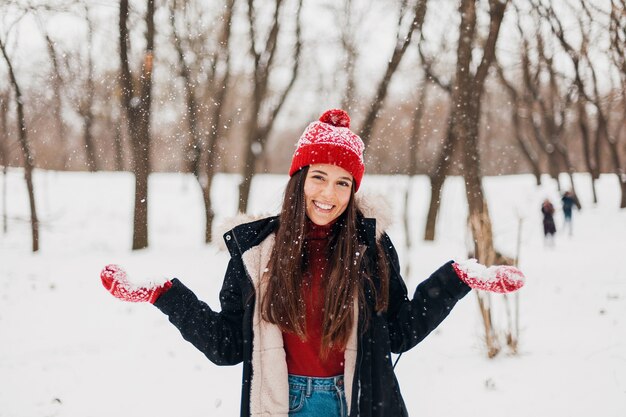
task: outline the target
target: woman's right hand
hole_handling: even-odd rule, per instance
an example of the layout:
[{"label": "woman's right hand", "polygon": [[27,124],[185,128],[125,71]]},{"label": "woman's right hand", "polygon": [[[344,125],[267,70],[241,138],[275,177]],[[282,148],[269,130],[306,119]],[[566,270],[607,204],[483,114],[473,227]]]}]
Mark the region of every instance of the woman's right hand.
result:
[{"label": "woman's right hand", "polygon": [[158,298],[172,286],[171,282],[167,281],[160,285],[155,284],[146,286],[138,286],[133,284],[128,280],[126,272],[117,265],[111,264],[104,267],[100,274],[100,276],[103,286],[115,297],[124,301],[133,302],[148,302],[153,304]]}]

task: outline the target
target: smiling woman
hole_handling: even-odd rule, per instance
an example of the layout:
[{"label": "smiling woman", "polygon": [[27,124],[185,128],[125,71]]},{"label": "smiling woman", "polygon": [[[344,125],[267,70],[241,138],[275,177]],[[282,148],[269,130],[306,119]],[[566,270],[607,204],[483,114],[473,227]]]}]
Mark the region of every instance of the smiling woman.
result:
[{"label": "smiling woman", "polygon": [[241,416],[296,417],[401,417],[408,416],[389,355],[410,350],[441,323],[455,304],[473,288],[501,292],[514,291],[523,285],[523,274],[513,267],[485,267],[472,262],[447,262],[420,284],[409,299],[393,244],[384,229],[389,212],[372,213],[372,203],[354,199],[364,174],[363,141],[349,129],[350,118],[343,110],[329,110],[307,127],[299,140],[293,157],[280,215],[241,224],[224,235],[231,257],[220,295],[221,312],[213,310],[177,279],[148,288],[132,287],[119,267],[109,266],[100,274],[104,285],[113,295],[123,300],[151,302],[168,316],[184,337],[218,365],[243,364]]},{"label": "smiling woman", "polygon": [[353,177],[349,172],[338,166],[327,164],[314,164],[309,167],[304,186],[304,190],[306,205],[306,213],[308,218],[317,225],[323,226],[335,221],[346,209],[353,193]]}]

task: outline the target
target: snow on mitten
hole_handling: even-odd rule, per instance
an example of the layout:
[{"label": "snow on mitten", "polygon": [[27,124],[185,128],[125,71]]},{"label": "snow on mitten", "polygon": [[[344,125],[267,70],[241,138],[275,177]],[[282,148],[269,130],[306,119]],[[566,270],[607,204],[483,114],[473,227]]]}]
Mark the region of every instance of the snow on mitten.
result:
[{"label": "snow on mitten", "polygon": [[516,291],[524,285],[525,278],[522,272],[517,268],[513,266],[501,265],[494,265],[488,268],[483,265],[478,263],[476,259],[471,259],[458,263],[452,265],[460,279],[473,289],[481,290],[499,293],[506,293]]},{"label": "snow on mitten", "polygon": [[124,301],[133,302],[146,302],[153,303],[158,299],[160,295],[167,291],[173,285],[169,280],[161,284],[149,283],[144,286],[139,286],[130,282],[125,271],[119,266],[111,264],[104,267],[100,274],[101,280],[104,287],[115,297]]}]

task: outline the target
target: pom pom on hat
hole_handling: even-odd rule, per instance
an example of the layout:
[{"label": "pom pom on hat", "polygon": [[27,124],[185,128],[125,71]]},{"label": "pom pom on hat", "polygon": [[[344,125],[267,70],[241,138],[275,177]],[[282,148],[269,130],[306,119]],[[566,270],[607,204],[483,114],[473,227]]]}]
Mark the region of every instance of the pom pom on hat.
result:
[{"label": "pom pom on hat", "polygon": [[364,171],[363,153],[364,144],[359,136],[350,131],[350,116],[342,109],[332,109],[323,113],[319,120],[309,124],[297,142],[289,174],[291,176],[303,167],[313,164],[330,164],[339,166],[347,171],[353,176],[355,184],[355,192],[359,187]]},{"label": "pom pom on hat", "polygon": [[321,122],[333,125],[332,126],[350,128],[350,118],[348,114],[344,110],[338,109],[332,109],[323,113],[319,120]]}]

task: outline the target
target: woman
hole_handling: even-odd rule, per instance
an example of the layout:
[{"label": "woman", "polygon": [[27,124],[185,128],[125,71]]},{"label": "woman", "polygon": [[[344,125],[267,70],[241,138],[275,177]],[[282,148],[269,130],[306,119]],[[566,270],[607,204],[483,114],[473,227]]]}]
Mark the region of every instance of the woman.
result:
[{"label": "woman", "polygon": [[349,129],[349,117],[343,110],[330,110],[308,126],[299,140],[293,157],[280,215],[242,224],[227,232],[224,238],[231,256],[220,295],[221,311],[215,312],[177,279],[149,288],[133,288],[120,268],[111,264],[100,274],[104,285],[112,294],[126,301],[149,301],[166,314],[184,337],[218,365],[231,365],[243,362],[243,384],[241,416],[406,416],[407,412],[394,374],[390,352],[400,353],[412,348],[432,331],[448,314],[457,301],[474,288],[503,292],[515,290],[523,285],[523,274],[513,267],[485,267],[470,261],[460,264],[448,262],[418,286],[412,300],[408,298],[394,247],[384,230],[384,213],[373,213],[370,205],[355,198],[364,173],[363,141]]}]

